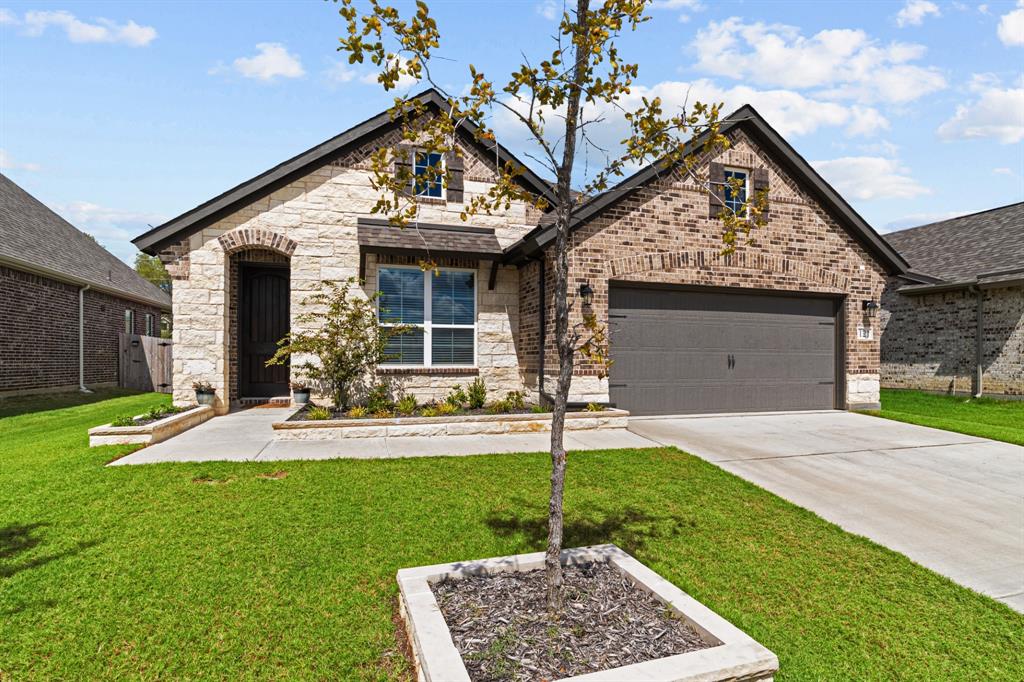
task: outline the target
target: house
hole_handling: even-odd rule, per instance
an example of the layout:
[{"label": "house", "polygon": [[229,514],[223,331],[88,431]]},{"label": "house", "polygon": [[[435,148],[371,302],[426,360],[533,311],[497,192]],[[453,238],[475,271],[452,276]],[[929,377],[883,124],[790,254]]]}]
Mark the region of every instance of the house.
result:
[{"label": "house", "polygon": [[[550,219],[528,203],[516,203],[500,214],[459,220],[464,203],[491,186],[495,161],[519,163],[503,146],[475,141],[470,128],[460,128],[459,152],[446,159],[448,187],[429,187],[418,196],[419,222],[401,231],[374,216],[369,154],[398,141],[397,124],[384,112],[149,231],[134,241],[144,252],[161,255],[174,279],[175,401],[190,402],[192,381],[207,380],[217,388],[220,412],[239,401],[287,395],[288,370],[263,366],[276,341],[290,329],[305,297],[324,279],[361,278],[365,293],[381,291],[386,320],[416,326],[393,347],[394,359],[380,370],[421,399],[437,397],[479,375],[495,395],[511,390],[552,393],[557,362],[554,348]],[[717,158],[702,160],[702,169],[721,188],[727,172],[747,179],[748,190],[767,188],[772,203],[767,226],[757,235],[759,243],[723,257],[718,216],[723,196],[711,199],[681,173],[646,168],[581,206],[574,216],[570,262],[571,292],[590,289],[586,308],[609,326],[613,367],[605,379],[596,367],[580,361],[574,371],[570,401],[610,402],[639,414],[868,407],[879,404],[879,349],[876,310],[886,279],[907,269],[903,259],[748,105],[721,126],[734,145]],[[550,185],[528,169],[518,179],[535,196],[550,197]],[[445,103],[434,90],[416,96],[435,111]],[[437,274],[421,271],[417,264],[427,255],[440,266]],[[575,305],[573,323],[582,320],[581,304]]]},{"label": "house", "polygon": [[161,315],[171,311],[171,296],[143,278],[90,237],[75,228],[4,175],[0,173],[0,395],[4,395],[116,385],[118,381],[118,333],[160,335]]},{"label": "house", "polygon": [[885,238],[910,263],[910,271],[890,279],[882,296],[882,386],[918,389],[956,393],[1024,395],[1024,202],[887,234]]}]

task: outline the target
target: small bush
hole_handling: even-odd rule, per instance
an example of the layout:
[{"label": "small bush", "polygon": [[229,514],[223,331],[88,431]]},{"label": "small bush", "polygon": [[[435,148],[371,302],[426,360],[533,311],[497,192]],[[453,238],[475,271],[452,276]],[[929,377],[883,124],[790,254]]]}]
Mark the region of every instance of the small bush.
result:
[{"label": "small bush", "polygon": [[347,417],[352,418],[362,418],[366,417],[367,413],[367,409],[362,406],[354,406],[346,412]]},{"label": "small bush", "polygon": [[486,403],[487,390],[484,381],[478,376],[468,387],[467,399],[470,409],[478,409],[484,407]]},{"label": "small bush", "polygon": [[503,414],[511,412],[512,408],[506,399],[490,402],[486,407],[487,412],[491,414]]},{"label": "small bush", "polygon": [[435,417],[439,415],[439,406],[436,402],[432,402],[423,406],[420,412],[420,416],[427,417]]},{"label": "small bush", "polygon": [[455,385],[446,397],[445,402],[460,408],[470,400],[464,389],[461,386]]},{"label": "small bush", "polygon": [[332,416],[332,412],[328,408],[317,406],[313,406],[308,409],[306,416],[308,420],[329,420]]},{"label": "small bush", "polygon": [[388,383],[383,381],[373,385],[367,394],[366,407],[370,413],[374,413],[386,411],[391,412],[395,407],[394,402],[391,397],[391,388]]},{"label": "small bush", "polygon": [[525,404],[524,402],[525,396],[523,392],[519,391],[509,391],[506,396],[504,402],[506,402],[512,410],[520,410],[524,409]]},{"label": "small bush", "polygon": [[132,426],[136,425],[135,418],[131,415],[122,415],[117,417],[111,422],[111,426],[120,427],[128,426]]},{"label": "small bush", "polygon": [[461,412],[461,406],[453,403],[446,400],[446,401],[437,406],[436,411],[438,416],[447,416],[457,414]]},{"label": "small bush", "polygon": [[601,412],[605,410],[604,406],[597,403],[591,402],[586,405],[585,411],[590,412]]},{"label": "small bush", "polygon": [[394,416],[393,409],[382,408],[372,412],[372,417],[379,419],[390,418]]},{"label": "small bush", "polygon": [[551,408],[546,405],[542,404],[536,404],[531,406],[530,411],[536,414],[547,413],[551,412]]},{"label": "small bush", "polygon": [[415,396],[411,395],[405,395],[395,403],[395,409],[398,414],[407,416],[413,414],[416,410],[418,406]]}]

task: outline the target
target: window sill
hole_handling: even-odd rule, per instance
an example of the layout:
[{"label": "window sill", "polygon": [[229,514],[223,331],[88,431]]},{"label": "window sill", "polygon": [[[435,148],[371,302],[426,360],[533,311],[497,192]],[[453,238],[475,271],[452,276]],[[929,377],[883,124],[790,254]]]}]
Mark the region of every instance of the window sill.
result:
[{"label": "window sill", "polygon": [[479,368],[475,367],[453,367],[443,366],[421,367],[400,367],[378,366],[377,370],[377,374],[382,375],[425,375],[448,376],[474,376],[479,374]]},{"label": "window sill", "polygon": [[422,204],[433,205],[446,205],[447,201],[444,197],[432,197],[417,195],[415,198],[416,203]]}]

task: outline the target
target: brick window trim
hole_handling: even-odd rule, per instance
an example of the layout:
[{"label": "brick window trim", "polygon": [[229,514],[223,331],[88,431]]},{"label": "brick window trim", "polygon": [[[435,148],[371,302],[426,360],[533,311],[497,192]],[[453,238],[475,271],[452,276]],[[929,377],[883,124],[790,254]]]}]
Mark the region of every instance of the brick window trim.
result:
[{"label": "brick window trim", "polygon": [[433,376],[474,376],[479,375],[479,368],[473,367],[445,367],[441,366],[421,367],[388,367],[380,366],[377,370],[377,375],[410,375]]}]

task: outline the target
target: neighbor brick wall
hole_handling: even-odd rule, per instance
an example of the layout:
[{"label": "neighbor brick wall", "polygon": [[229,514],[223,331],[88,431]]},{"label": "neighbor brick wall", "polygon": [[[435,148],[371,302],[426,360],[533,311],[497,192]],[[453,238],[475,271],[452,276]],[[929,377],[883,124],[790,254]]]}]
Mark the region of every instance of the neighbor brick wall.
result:
[{"label": "neighbor brick wall", "polygon": [[[0,392],[78,386],[79,370],[79,287],[37,275],[0,266]],[[87,385],[116,383],[118,379],[118,333],[124,330],[124,312],[127,307],[135,311],[135,333],[144,333],[145,313],[155,314],[156,329],[159,330],[160,309],[91,290],[85,292],[85,380]]]},{"label": "neighbor brick wall", "polygon": [[[593,310],[602,324],[607,324],[609,280],[734,287],[835,294],[845,297],[846,330],[845,339],[847,394],[850,403],[873,403],[878,401],[879,348],[877,319],[864,316],[861,301],[880,299],[886,273],[873,257],[749,137],[739,132],[733,134],[733,147],[714,159],[727,165],[751,169],[761,167],[769,170],[770,215],[768,225],[755,231],[757,246],[741,246],[733,256],[722,257],[721,223],[709,217],[709,198],[694,181],[676,175],[666,176],[634,192],[574,232],[571,241],[569,295],[573,296],[582,282],[589,282],[594,291]],[[535,375],[539,324],[527,299],[535,298],[536,264],[531,264],[522,271],[520,306],[523,318],[519,353]],[[597,380],[597,367],[578,361],[571,392],[578,399],[607,399],[607,381]],[[553,268],[548,260],[546,373],[550,377],[557,369],[557,357],[554,346]],[[857,340],[857,324],[872,327],[873,340]],[[571,325],[583,321],[578,305],[572,314]]]},{"label": "neighbor brick wall", "polygon": [[[898,292],[906,283],[892,277],[882,297],[881,382],[884,387],[956,392],[971,392],[975,363],[976,294],[965,290],[909,296]],[[983,289],[983,393],[1024,395],[1024,287]]]}]

